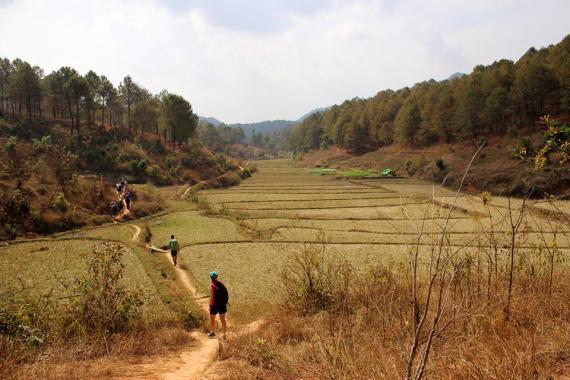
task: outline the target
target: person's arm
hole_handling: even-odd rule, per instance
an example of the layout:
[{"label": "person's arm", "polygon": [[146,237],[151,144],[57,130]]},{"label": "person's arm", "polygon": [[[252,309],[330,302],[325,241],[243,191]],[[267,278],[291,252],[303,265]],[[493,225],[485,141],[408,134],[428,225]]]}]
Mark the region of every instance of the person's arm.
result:
[{"label": "person's arm", "polygon": [[213,306],[214,304],[214,289],[212,285],[210,285],[210,306]]}]

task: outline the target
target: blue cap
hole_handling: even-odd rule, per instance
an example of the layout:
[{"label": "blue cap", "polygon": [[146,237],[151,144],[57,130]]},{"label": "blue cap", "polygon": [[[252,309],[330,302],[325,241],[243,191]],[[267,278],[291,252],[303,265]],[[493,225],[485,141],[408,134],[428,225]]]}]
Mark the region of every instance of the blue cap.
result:
[{"label": "blue cap", "polygon": [[218,277],[218,273],[215,271],[213,271],[209,273],[210,278]]}]

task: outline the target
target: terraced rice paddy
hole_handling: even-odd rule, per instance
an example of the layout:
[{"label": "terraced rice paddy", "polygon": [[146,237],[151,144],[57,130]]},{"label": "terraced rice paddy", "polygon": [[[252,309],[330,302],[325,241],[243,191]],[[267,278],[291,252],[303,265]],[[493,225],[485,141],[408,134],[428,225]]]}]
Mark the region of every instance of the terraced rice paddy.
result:
[{"label": "terraced rice paddy", "polygon": [[[264,313],[279,296],[279,276],[285,270],[288,255],[314,245],[323,245],[328,257],[340,257],[348,260],[358,269],[377,263],[406,267],[407,255],[412,246],[418,245],[423,253],[441,240],[443,230],[447,231],[444,244],[473,254],[494,246],[500,255],[507,252],[510,239],[510,228],[507,217],[509,202],[502,198],[493,198],[487,206],[479,197],[462,194],[456,199],[454,191],[413,179],[382,178],[376,179],[350,179],[327,175],[311,174],[304,170],[291,167],[286,161],[264,161],[257,163],[260,172],[239,186],[233,188],[200,191],[198,198],[233,219],[246,231],[252,232],[249,237],[230,242],[216,239],[189,247],[182,257],[193,277],[204,291],[208,281],[204,274],[213,269],[219,270],[232,292],[232,314],[246,318],[255,317]],[[561,234],[556,223],[545,223],[539,214],[529,213],[525,218],[516,244],[522,252],[533,253],[541,245],[557,246],[566,254],[570,245],[567,235]],[[515,200],[510,203],[514,210],[521,206],[521,200]],[[564,201],[559,208],[568,207]]]},{"label": "terraced rice paddy", "polygon": [[[4,246],[0,248],[0,297],[13,297],[17,299],[32,300],[44,296],[50,296],[60,300],[64,300],[73,294],[72,280],[85,271],[89,254],[94,246],[102,243],[89,240],[73,240],[45,241],[29,242]],[[155,287],[145,271],[137,256],[127,248],[123,257],[123,262],[125,266],[124,284],[130,289],[140,291],[145,303],[145,311],[154,315],[168,312],[166,306],[162,303]]]}]

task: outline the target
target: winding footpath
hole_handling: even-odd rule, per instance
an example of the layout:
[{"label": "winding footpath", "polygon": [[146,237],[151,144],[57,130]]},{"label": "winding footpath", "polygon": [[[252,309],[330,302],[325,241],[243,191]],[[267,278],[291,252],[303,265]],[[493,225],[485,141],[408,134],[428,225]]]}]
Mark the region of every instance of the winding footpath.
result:
[{"label": "winding footpath", "polygon": [[[193,339],[192,349],[182,352],[175,358],[162,358],[149,363],[134,365],[131,372],[124,377],[120,377],[117,379],[157,379],[174,380],[203,379],[205,373],[214,361],[215,361],[219,351],[220,343],[218,339],[209,339],[204,332],[199,331],[195,331],[190,334]],[[208,298],[201,296],[193,285],[184,271],[176,266],[176,271],[184,286],[198,303],[202,309],[208,312]],[[132,238],[135,242],[140,243],[139,239],[141,231],[140,227],[134,225],[130,225],[135,231]],[[157,248],[153,246],[145,245],[146,248],[163,253],[168,256],[168,251]]]}]

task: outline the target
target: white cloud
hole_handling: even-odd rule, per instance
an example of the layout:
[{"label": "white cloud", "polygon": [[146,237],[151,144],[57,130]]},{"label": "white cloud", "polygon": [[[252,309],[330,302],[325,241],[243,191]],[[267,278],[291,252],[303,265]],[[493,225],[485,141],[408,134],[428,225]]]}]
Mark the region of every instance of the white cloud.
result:
[{"label": "white cloud", "polygon": [[[454,71],[469,71],[478,63],[488,63],[501,58],[516,59],[532,45],[541,46],[557,42],[568,32],[565,16],[570,14],[570,3],[566,1],[542,1],[539,7],[530,1],[419,1],[336,1],[331,5],[308,9],[284,9],[288,21],[279,28],[261,31],[244,27],[243,23],[223,24],[228,12],[221,12],[224,17],[215,20],[216,7],[180,7],[174,11],[155,1],[111,0],[60,1],[4,0],[0,5],[0,56],[19,57],[41,66],[48,72],[66,64],[84,72],[92,69],[117,83],[127,74],[154,92],[166,89],[184,95],[200,115],[212,115],[229,122],[282,118],[294,119],[315,107],[333,104],[355,96],[369,96],[384,88],[397,88],[430,78],[444,78]],[[264,13],[270,9],[264,0]],[[261,12],[258,18],[270,17]],[[255,10],[250,0],[249,9]]]}]

